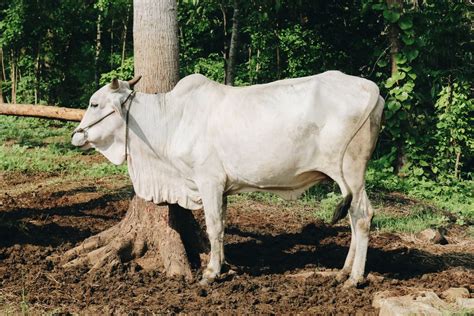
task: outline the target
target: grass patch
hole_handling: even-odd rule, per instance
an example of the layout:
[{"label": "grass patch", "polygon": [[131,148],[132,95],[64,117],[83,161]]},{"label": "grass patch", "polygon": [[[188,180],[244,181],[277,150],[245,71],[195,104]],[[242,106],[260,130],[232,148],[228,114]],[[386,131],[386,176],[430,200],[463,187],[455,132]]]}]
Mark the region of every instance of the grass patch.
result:
[{"label": "grass patch", "polygon": [[4,116],[0,116],[0,140],[3,144],[0,148],[0,171],[17,171],[27,173],[35,173],[42,172],[66,175],[71,174],[95,178],[119,174],[126,174],[127,166],[117,166],[104,161],[96,161],[84,158],[101,154],[93,151],[82,152],[70,144],[70,133],[78,123],[53,121],[30,118],[20,118]]},{"label": "grass patch", "polygon": [[398,214],[379,212],[373,217],[372,228],[379,231],[396,232],[416,233],[428,228],[433,228],[445,226],[449,221],[449,219],[438,211],[430,207],[422,206],[417,206],[412,208],[411,212],[407,215],[403,214]]}]

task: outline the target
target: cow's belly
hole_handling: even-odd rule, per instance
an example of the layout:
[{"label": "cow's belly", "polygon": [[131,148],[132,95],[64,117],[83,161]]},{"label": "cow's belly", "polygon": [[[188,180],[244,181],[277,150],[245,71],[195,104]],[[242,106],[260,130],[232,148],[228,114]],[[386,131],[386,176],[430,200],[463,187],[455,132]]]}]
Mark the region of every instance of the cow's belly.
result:
[{"label": "cow's belly", "polygon": [[325,174],[317,171],[312,171],[310,172],[306,172],[302,174],[291,177],[286,177],[283,179],[279,179],[279,184],[275,184],[273,181],[264,180],[259,183],[255,183],[241,179],[243,178],[235,179],[229,178],[227,183],[226,194],[230,195],[247,192],[268,192],[276,194],[285,199],[290,200],[296,199],[305,191],[310,187],[328,178]]}]

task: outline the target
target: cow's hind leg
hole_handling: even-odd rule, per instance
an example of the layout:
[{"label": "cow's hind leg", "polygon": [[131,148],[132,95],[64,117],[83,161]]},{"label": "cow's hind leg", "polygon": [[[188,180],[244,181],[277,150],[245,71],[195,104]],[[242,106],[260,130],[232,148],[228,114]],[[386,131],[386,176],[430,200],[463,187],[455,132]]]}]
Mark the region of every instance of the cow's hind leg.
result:
[{"label": "cow's hind leg", "polygon": [[339,185],[344,196],[352,194],[352,198],[349,213],[351,228],[351,241],[348,254],[343,267],[337,277],[338,281],[343,282],[348,276],[349,278],[344,285],[349,286],[356,286],[362,282],[363,278],[368,246],[370,227],[374,212],[366,193],[365,188],[365,173],[368,161],[375,146],[379,128],[379,120],[372,120],[367,121],[356,135],[348,147],[344,157],[343,170],[343,175],[336,173],[333,178]]},{"label": "cow's hind leg", "polygon": [[350,268],[350,276],[344,285],[347,287],[357,286],[363,282],[369,238],[370,227],[374,212],[364,188],[354,195],[353,203],[350,209],[350,216],[352,236],[349,252],[344,266],[342,271],[347,272]]}]

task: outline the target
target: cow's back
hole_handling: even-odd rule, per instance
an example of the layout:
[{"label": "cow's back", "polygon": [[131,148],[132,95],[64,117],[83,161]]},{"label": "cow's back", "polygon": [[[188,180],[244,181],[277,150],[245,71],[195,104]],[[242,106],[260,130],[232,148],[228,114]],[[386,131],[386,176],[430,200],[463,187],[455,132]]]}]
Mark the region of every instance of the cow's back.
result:
[{"label": "cow's back", "polygon": [[209,110],[210,137],[219,157],[230,176],[257,185],[282,185],[291,178],[317,168],[321,165],[334,163],[330,160],[339,152],[345,141],[354,130],[361,117],[365,115],[373,94],[378,95],[378,89],[369,81],[335,72],[328,72],[324,74],[303,78],[279,81],[274,83],[241,88],[223,87],[225,92],[220,102]]}]

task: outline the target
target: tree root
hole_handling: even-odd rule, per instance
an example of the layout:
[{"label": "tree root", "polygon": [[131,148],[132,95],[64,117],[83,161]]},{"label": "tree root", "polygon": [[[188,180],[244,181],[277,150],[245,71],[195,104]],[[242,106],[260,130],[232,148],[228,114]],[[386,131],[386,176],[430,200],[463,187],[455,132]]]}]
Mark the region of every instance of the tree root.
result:
[{"label": "tree root", "polygon": [[192,268],[201,267],[200,255],[208,250],[202,230],[190,211],[183,209],[176,205],[164,206],[159,206],[135,196],[131,202],[128,212],[122,221],[116,225],[94,236],[85,239],[82,243],[66,252],[62,257],[63,267],[68,268],[86,265],[90,267],[89,273],[94,273],[101,269],[110,273],[119,266],[130,261],[134,261],[144,270],[162,270],[169,276],[181,276],[188,280],[193,280]]}]

